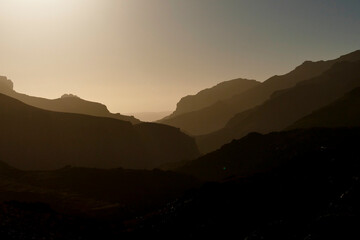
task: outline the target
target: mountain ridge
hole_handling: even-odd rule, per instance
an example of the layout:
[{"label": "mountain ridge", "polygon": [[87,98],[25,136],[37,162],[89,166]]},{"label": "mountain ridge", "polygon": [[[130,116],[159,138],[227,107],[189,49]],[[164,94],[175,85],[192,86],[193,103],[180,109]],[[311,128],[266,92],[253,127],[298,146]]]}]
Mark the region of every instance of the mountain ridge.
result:
[{"label": "mountain ridge", "polygon": [[342,97],[333,102],[328,105],[313,112],[301,119],[297,121],[285,129],[289,130],[301,128],[326,127],[328,128],[345,127],[360,127],[360,88],[357,88],[347,93]]},{"label": "mountain ridge", "polygon": [[193,95],[188,95],[184,97],[177,103],[177,107],[175,111],[171,115],[165,118],[171,118],[178,115],[186,113],[193,112],[200,109],[208,107],[217,102],[225,100],[232,97],[234,95],[245,91],[260,84],[257,80],[238,78],[231,80],[221,82],[209,88],[204,89]]},{"label": "mountain ridge", "polygon": [[218,148],[222,145],[234,139],[240,138],[251,132],[268,133],[272,131],[281,131],[296,121],[314,111],[331,103],[353,89],[360,86],[360,73],[359,71],[360,61],[354,62],[339,62],[321,75],[305,81],[300,82],[292,88],[286,89],[273,94],[271,98],[262,104],[252,109],[236,115],[232,118],[224,128],[216,132],[206,135],[197,137],[200,150],[204,153],[210,152]]},{"label": "mountain ridge", "polygon": [[215,104],[206,108],[177,116],[172,119],[167,119],[164,123],[180,128],[186,132],[193,135],[200,135],[209,134],[217,131],[224,127],[235,115],[252,108],[263,103],[278,91],[293,87],[298,83],[320,75],[331,68],[336,62],[360,60],[360,50],[358,50],[344,55],[332,60],[312,62],[314,61],[305,61],[300,65],[296,67],[291,71],[283,75],[276,75],[270,78],[258,85],[228,99],[223,101],[226,111],[218,108]]},{"label": "mountain ridge", "polygon": [[0,92],[13,98],[15,98],[29,105],[40,108],[46,110],[61,112],[86,114],[93,116],[108,117],[121,120],[128,121],[134,124],[140,123],[141,121],[132,116],[128,116],[122,115],[118,113],[115,114],[110,112],[106,106],[106,105],[99,103],[85,100],[80,98],[75,95],[69,94],[63,94],[60,98],[54,99],[48,99],[39,97],[31,96],[25,94],[19,93],[14,90],[14,85],[12,81],[3,76],[0,79]]}]

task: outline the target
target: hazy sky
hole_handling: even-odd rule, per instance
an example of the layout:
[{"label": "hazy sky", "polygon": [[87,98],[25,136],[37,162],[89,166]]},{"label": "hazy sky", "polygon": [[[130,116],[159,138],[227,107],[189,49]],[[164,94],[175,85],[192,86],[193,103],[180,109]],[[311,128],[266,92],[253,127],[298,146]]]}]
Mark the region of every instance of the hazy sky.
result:
[{"label": "hazy sky", "polygon": [[104,103],[114,112],[162,111],[174,109],[177,101],[184,95],[193,94],[200,90],[222,81],[240,77],[255,79],[262,81],[275,74],[283,74],[306,60],[331,59],[343,54],[360,49],[360,0],[354,0],[207,0],[0,0],[0,75],[5,75],[14,81],[16,91],[49,98],[56,98],[65,93],[73,93],[83,98]]}]

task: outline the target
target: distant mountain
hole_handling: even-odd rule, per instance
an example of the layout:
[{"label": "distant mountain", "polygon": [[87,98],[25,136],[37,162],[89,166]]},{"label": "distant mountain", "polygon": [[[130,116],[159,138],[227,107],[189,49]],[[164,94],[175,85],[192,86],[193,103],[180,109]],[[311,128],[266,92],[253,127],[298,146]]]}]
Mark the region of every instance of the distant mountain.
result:
[{"label": "distant mountain", "polygon": [[[218,128],[219,122],[222,123],[222,116],[226,116],[230,113],[227,112],[227,106],[223,106],[223,102],[238,94],[242,93],[260,84],[258,81],[238,78],[238,79],[231,80],[220,83],[213,87],[201,91],[195,95],[190,95],[183,98],[178,102],[176,110],[169,116],[159,121],[159,122],[180,128],[192,134],[203,134]],[[210,119],[208,122],[206,118]]]},{"label": "distant mountain", "polygon": [[60,98],[51,100],[49,99],[42,98],[30,96],[24,94],[18,93],[13,89],[13,83],[5,77],[0,77],[0,92],[11,97],[19,100],[29,105],[43,109],[53,111],[59,112],[76,113],[89,115],[103,117],[108,117],[131,122],[131,123],[136,124],[141,122],[132,116],[128,116],[122,115],[118,113],[116,114],[110,113],[106,106],[102,104],[94,102],[87,101],[80,98],[74,95],[70,94],[65,94]]},{"label": "distant mountain", "polygon": [[307,128],[318,127],[325,127],[329,128],[344,127],[360,127],[360,88],[356,88],[347,94],[343,97],[328,105],[316,111],[297,121],[293,124],[286,129],[290,129]]},{"label": "distant mountain", "polygon": [[240,79],[236,79],[222,82],[210,88],[203,90],[199,92],[195,95],[189,95],[183,98],[178,102],[176,110],[168,117],[170,118],[182,114],[202,109],[210,106],[220,101],[226,100],[230,98],[235,95],[239,94],[248,90],[260,84],[260,82],[253,80],[244,79],[238,78]]},{"label": "distant mountain", "polygon": [[224,144],[229,142],[233,139],[238,139],[246,135],[251,132],[268,133],[274,131],[279,131],[284,129],[290,125],[314,111],[329,104],[342,96],[346,93],[355,88],[360,87],[360,61],[355,62],[341,62],[337,63],[327,71],[317,77],[298,83],[295,87],[284,90],[272,95],[270,99],[261,105],[253,109],[241,113],[232,118],[222,130],[198,138],[198,143],[201,151],[204,153],[210,152],[217,149]]},{"label": "distant mountain", "polygon": [[199,135],[208,133],[219,129],[224,126],[223,124],[224,120],[235,114],[232,109],[229,105],[221,101],[220,101],[215,104],[209,107],[205,108],[200,111],[196,111],[188,113],[182,114],[173,118],[159,121],[161,123],[180,128],[180,129],[190,135]]},{"label": "distant mountain", "polygon": [[320,75],[332,67],[337,62],[349,61],[351,62],[360,60],[360,50],[340,57],[334,60],[313,62],[309,61],[306,61],[292,71],[284,75],[272,77],[260,84],[238,94],[235,94],[230,98],[222,100],[221,107],[216,103],[210,106],[188,113],[178,115],[173,118],[166,119],[160,122],[173,126],[178,127],[192,135],[201,135],[210,133],[219,130],[225,126],[229,120],[237,114],[261,104],[268,100],[273,93],[277,91],[293,87],[298,83]]},{"label": "distant mountain", "polygon": [[13,167],[30,170],[49,169],[57,169],[67,165],[87,167],[108,168],[122,167],[127,168],[145,168],[150,169],[168,162],[193,159],[199,155],[194,139],[186,135],[179,130],[165,125],[155,124],[142,124],[135,126],[128,122],[115,119],[76,114],[55,112],[39,109],[25,104],[8,96],[0,94],[0,117],[1,121],[0,128],[0,159]]},{"label": "distant mountain", "polygon": [[172,111],[164,111],[160,112],[143,112],[127,113],[127,115],[131,115],[137,118],[142,121],[147,122],[154,122],[159,120],[162,119],[172,113],[170,112]]}]

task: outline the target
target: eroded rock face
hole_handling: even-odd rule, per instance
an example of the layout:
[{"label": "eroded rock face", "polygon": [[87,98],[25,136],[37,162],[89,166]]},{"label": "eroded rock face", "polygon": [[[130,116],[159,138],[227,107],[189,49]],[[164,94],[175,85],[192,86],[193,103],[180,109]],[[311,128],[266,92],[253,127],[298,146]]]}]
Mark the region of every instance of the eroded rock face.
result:
[{"label": "eroded rock face", "polygon": [[13,91],[13,82],[11,80],[7,79],[8,78],[4,76],[0,76],[0,92],[7,91]]}]

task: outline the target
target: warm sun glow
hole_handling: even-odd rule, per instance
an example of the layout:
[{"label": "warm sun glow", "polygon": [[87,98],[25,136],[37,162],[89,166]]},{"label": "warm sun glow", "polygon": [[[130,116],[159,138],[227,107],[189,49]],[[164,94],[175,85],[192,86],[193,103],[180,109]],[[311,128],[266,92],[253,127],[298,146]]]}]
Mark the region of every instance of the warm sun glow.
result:
[{"label": "warm sun glow", "polygon": [[[179,99],[186,95],[192,94],[223,81],[241,77],[263,81],[275,74],[283,73],[307,59],[331,59],[342,53],[357,49],[359,44],[359,28],[353,28],[359,21],[357,8],[342,5],[342,11],[320,0],[309,9],[309,4],[300,2],[294,5],[291,0],[277,6],[266,0],[259,1],[175,0],[0,0],[0,75],[4,75],[13,80],[17,91],[48,98],[56,98],[65,93],[73,93],[83,98],[105,103],[113,112],[158,112],[174,110]],[[330,17],[319,17],[319,13],[325,14]],[[304,37],[303,44],[296,44]],[[337,28],[343,34],[335,34]]]},{"label": "warm sun glow", "polygon": [[168,239],[230,239],[236,236],[241,239],[360,239],[360,141],[360,0],[59,0],[0,0],[0,239]]},{"label": "warm sun glow", "polygon": [[15,17],[20,19],[25,18],[35,19],[40,18],[63,15],[72,11],[78,6],[81,1],[59,0],[12,0],[10,1],[1,1],[0,6]]}]

